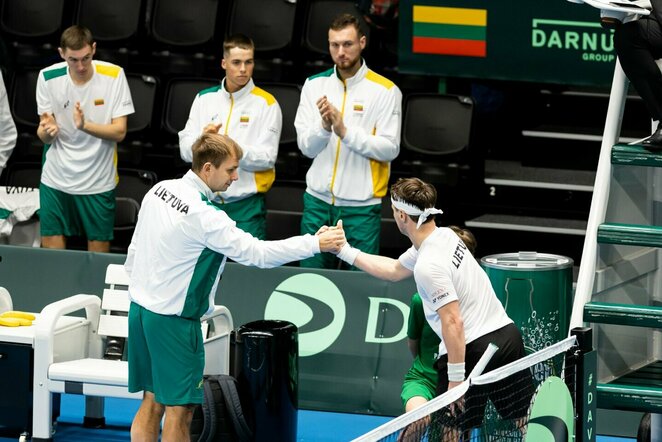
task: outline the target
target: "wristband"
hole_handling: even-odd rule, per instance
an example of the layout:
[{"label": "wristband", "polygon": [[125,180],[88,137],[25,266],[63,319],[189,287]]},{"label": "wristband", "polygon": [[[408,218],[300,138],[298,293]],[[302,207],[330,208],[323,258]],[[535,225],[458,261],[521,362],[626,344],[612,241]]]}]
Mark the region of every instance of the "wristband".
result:
[{"label": "wristband", "polygon": [[447,363],[448,378],[449,382],[463,382],[465,379],[465,363],[464,362],[460,363]]},{"label": "wristband", "polygon": [[352,247],[346,242],[341,249],[337,255],[339,259],[343,260],[350,265],[354,265],[356,258],[360,252],[360,250]]}]

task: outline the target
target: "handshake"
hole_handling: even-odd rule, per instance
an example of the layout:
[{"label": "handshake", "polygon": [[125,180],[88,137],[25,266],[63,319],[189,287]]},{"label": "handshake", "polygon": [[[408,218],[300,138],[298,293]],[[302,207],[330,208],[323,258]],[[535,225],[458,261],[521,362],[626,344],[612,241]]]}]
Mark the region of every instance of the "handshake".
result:
[{"label": "handshake", "polygon": [[337,255],[342,260],[353,266],[356,258],[360,252],[360,250],[351,247],[346,239],[341,219],[335,226],[327,226],[325,225],[319,228],[315,235],[319,237],[320,252],[329,252]]},{"label": "handshake", "polygon": [[338,254],[343,246],[347,243],[343,227],[342,220],[339,220],[335,226],[327,226],[325,225],[319,228],[315,235],[319,237],[320,252],[329,252],[334,254]]}]

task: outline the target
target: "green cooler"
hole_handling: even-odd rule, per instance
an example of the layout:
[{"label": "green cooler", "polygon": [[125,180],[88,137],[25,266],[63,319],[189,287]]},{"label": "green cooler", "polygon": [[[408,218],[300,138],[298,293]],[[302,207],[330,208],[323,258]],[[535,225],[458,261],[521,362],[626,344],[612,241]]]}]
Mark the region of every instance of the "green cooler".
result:
[{"label": "green cooler", "polygon": [[507,313],[522,333],[527,354],[540,350],[567,337],[572,306],[572,277],[573,259],[563,256],[531,252],[492,254],[481,259],[481,264],[491,281],[497,296],[505,307]]}]

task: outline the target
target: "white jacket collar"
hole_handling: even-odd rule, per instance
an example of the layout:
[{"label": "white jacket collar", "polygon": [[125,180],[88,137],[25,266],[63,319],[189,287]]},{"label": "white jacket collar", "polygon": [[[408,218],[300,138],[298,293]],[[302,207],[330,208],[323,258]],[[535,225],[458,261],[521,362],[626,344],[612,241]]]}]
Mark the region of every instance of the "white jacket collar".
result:
[{"label": "white jacket collar", "polygon": [[221,90],[228,98],[231,97],[235,100],[238,100],[251,93],[255,86],[251,77],[248,82],[245,86],[238,91],[233,93],[228,92],[225,86],[226,78],[223,78],[221,85]]},{"label": "white jacket collar", "polygon": [[[364,58],[361,61],[361,66],[355,75],[345,80],[345,85],[348,87],[358,83],[365,78],[369,70],[366,64]],[[337,79],[338,78],[341,82],[342,80],[337,70],[337,66],[334,65],[334,73]]]},{"label": "white jacket collar", "polygon": [[206,198],[210,200],[214,199],[216,194],[210,189],[207,185],[193,170],[189,170],[182,179],[196,189],[206,197]]}]

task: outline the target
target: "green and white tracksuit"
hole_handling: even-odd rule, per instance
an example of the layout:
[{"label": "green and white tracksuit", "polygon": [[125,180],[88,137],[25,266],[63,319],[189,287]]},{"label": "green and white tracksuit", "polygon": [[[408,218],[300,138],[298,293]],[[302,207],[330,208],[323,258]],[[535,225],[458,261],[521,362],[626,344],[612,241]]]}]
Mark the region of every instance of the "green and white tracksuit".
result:
[{"label": "green and white tracksuit", "polygon": [[275,167],[282,125],[282,113],[279,105],[273,96],[255,85],[251,79],[242,89],[234,93],[229,93],[225,88],[225,80],[219,85],[202,91],[195,97],[186,126],[179,134],[180,155],[183,160],[190,163],[192,159],[192,145],[202,133],[203,128],[209,124],[222,124],[219,133],[228,135],[241,146],[244,154],[239,163],[239,179],[226,191],[218,194],[215,199],[228,207],[223,207],[237,223],[239,227],[264,240],[266,216],[263,195],[270,189],[275,179]]},{"label": "green and white tracksuit", "polygon": [[210,199],[215,195],[196,174],[190,170],[182,179],[161,181],[146,194],[142,204],[137,225],[129,248],[125,267],[130,277],[129,294],[133,302],[155,313],[166,315],[175,315],[187,318],[199,318],[213,307],[217,286],[227,258],[242,264],[266,268],[309,257],[319,252],[318,238],[310,234],[279,241],[262,241],[237,228],[234,222]]},{"label": "green and white tracksuit", "polygon": [[[314,224],[319,227],[319,221],[324,220],[323,224],[335,224],[337,217],[342,217],[346,227],[348,241],[367,253],[377,253],[379,245],[380,213],[381,200],[387,193],[391,162],[399,153],[402,93],[394,83],[371,70],[364,63],[353,77],[342,81],[335,67],[307,79],[303,87],[295,122],[299,149],[307,157],[312,158],[313,162],[306,176],[307,187],[304,202],[304,213],[302,223],[302,233],[313,233]],[[326,131],[322,126],[321,116],[316,104],[317,100],[324,96],[341,112],[346,129],[345,137],[341,140],[333,131]],[[327,267],[330,260],[322,256],[324,263],[307,261],[303,265]]]}]

